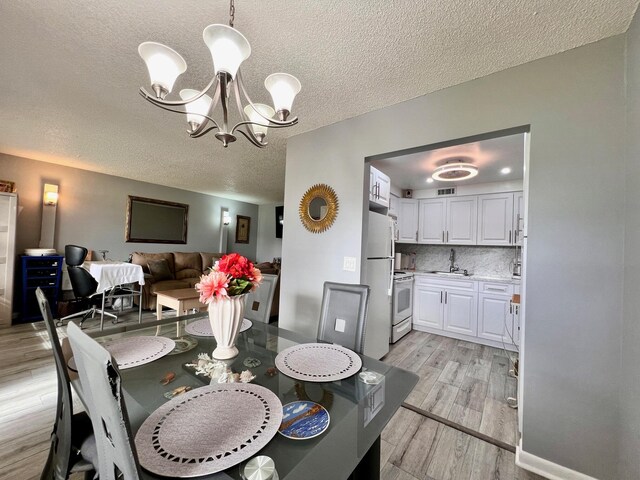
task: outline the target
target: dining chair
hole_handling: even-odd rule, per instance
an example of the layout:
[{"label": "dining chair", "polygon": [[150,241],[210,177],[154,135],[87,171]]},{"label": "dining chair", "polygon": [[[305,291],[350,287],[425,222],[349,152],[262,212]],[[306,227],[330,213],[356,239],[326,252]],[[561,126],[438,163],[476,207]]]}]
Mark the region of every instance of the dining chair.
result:
[{"label": "dining chair", "polygon": [[363,353],[365,337],[365,329],[370,288],[366,285],[337,283],[333,282],[324,282],[321,312],[317,336],[319,342],[335,343],[361,354]]},{"label": "dining chair", "polygon": [[141,471],[130,426],[129,417],[124,400],[121,385],[121,377],[117,364],[109,352],[97,342],[86,334],[74,323],[70,322],[67,327],[67,333],[84,392],[84,396],[88,406],[95,435],[98,455],[98,472],[100,480],[114,480],[123,478],[127,480],[137,480],[147,478]]},{"label": "dining chair", "polygon": [[257,321],[265,323],[269,323],[270,313],[278,279],[278,274],[263,274],[261,284],[257,287],[255,291],[247,293],[245,299],[245,306],[244,317],[253,321]]},{"label": "dining chair", "polygon": [[93,474],[94,466],[97,462],[91,425],[91,420],[85,412],[73,414],[73,406],[71,390],[71,383],[48,300],[42,290],[38,287],[35,292],[39,307],[42,314],[52,347],[57,377],[57,409],[51,439],[48,457],[41,475],[41,480],[60,480],[67,479],[71,473],[86,472],[88,479]]},{"label": "dining chair", "polygon": [[59,327],[66,320],[77,317],[82,317],[79,324],[81,328],[85,320],[90,317],[93,318],[97,312],[117,319],[117,315],[104,311],[104,301],[102,293],[97,293],[97,289],[98,283],[89,272],[82,267],[88,252],[87,248],[75,245],[65,245],[65,261],[74,296],[81,301],[84,305],[90,307],[79,312],[60,318],[58,322]]}]

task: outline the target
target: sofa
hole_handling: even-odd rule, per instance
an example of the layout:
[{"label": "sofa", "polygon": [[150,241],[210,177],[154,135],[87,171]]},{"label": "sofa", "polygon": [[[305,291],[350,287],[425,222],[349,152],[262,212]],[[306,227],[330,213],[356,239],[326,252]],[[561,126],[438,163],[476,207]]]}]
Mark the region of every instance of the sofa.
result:
[{"label": "sofa", "polygon": [[[156,294],[160,291],[187,288],[194,288],[199,281],[202,274],[207,272],[224,254],[220,253],[198,252],[178,252],[154,253],[134,252],[131,256],[131,263],[140,265],[144,271],[145,283],[143,287],[142,304],[143,309],[156,310]],[[270,261],[254,265],[264,274],[278,274],[279,270]],[[279,295],[280,281],[278,280],[275,291],[271,310],[270,317],[278,315],[279,307]]]}]

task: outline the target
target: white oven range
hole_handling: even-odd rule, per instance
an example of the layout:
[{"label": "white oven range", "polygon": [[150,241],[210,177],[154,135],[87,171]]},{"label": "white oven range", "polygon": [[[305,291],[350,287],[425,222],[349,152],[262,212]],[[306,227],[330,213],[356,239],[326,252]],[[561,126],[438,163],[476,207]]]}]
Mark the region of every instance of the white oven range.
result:
[{"label": "white oven range", "polygon": [[390,343],[394,343],[412,330],[413,285],[413,274],[402,271],[394,271],[393,292],[393,312],[391,320]]}]

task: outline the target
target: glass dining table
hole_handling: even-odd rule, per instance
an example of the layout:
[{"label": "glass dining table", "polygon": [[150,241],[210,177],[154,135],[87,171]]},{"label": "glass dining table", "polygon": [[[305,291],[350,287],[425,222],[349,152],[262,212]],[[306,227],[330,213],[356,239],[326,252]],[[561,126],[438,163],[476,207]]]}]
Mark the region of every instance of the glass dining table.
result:
[{"label": "glass dining table", "polygon": [[[254,322],[252,327],[238,335],[236,345],[240,352],[238,356],[226,362],[234,373],[249,369],[256,376],[252,383],[266,387],[278,396],[283,405],[297,400],[309,400],[320,404],[326,408],[330,416],[329,428],[317,437],[304,440],[294,440],[277,433],[258,454],[272,457],[280,480],[378,479],[380,467],[380,436],[383,429],[418,381],[417,375],[362,355],[362,371],[371,372],[375,380],[366,382],[357,374],[343,380],[323,383],[305,382],[293,379],[277,371],[275,361],[277,354],[288,347],[317,341],[272,325]],[[213,337],[191,336],[184,332],[173,353],[147,364],[121,371],[122,384],[133,435],[151,413],[168,401],[164,394],[184,385],[194,389],[210,384],[210,378],[195,373],[195,369],[186,365],[196,362],[199,353],[211,354],[216,345]],[[207,317],[206,312],[178,317],[167,318],[147,324],[119,325],[90,335],[100,342],[137,335],[159,335],[176,339],[176,321],[184,325]],[[218,473],[197,478],[222,480],[226,479],[243,480],[242,470],[246,461]],[[169,373],[175,374],[175,379],[166,385],[160,382]],[[155,476],[145,470],[147,478],[171,478]]]}]

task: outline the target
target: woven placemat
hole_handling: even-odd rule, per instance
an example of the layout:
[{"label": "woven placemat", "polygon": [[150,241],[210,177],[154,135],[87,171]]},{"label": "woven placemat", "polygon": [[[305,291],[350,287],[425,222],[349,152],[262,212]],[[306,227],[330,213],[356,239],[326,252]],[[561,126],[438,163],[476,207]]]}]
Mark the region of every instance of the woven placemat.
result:
[{"label": "woven placemat", "polygon": [[171,353],[175,346],[175,342],[171,339],[165,337],[153,336],[136,336],[117,339],[103,345],[111,354],[115,359],[119,369],[127,369],[149,363]]},{"label": "woven placemat", "polygon": [[292,346],[279,353],[276,357],[275,364],[279,371],[288,376],[295,379],[312,382],[327,382],[339,380],[352,376],[361,369],[362,361],[356,353],[344,347],[338,345],[322,343],[309,343]]},{"label": "woven placemat", "polygon": [[193,477],[222,471],[251,457],[263,448],[275,435],[282,420],[282,404],[274,393],[262,386],[251,384],[215,384],[196,389],[176,397],[159,408],[148,417],[137,432],[135,439],[140,464],[149,471],[167,477]]},{"label": "woven placemat", "polygon": [[[210,322],[208,318],[204,318],[193,322],[188,324],[185,328],[185,332],[189,334],[189,335],[207,337],[212,337],[214,336],[212,331]],[[251,320],[244,318],[240,327],[239,334],[251,328],[253,324]]]}]

